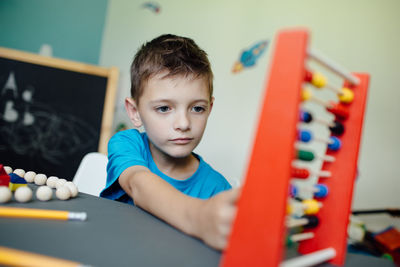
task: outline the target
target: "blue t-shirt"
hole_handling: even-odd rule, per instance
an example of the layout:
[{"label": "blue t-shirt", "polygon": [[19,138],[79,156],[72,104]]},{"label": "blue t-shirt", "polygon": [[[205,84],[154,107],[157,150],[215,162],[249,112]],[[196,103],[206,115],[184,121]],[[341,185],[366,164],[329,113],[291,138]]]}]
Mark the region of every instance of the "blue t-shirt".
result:
[{"label": "blue t-shirt", "polygon": [[215,170],[198,155],[194,153],[193,154],[199,161],[199,165],[197,171],[190,177],[184,180],[178,180],[166,175],[159,170],[154,162],[150,151],[148,138],[146,133],[141,133],[135,129],[120,131],[111,138],[108,144],[108,152],[107,179],[106,186],[99,195],[106,198],[123,202],[133,204],[133,201],[119,185],[118,179],[122,172],[129,167],[138,165],[147,167],[152,172],[166,181],[184,194],[194,197],[204,199],[210,198],[220,192],[231,188],[231,186],[223,176]]}]

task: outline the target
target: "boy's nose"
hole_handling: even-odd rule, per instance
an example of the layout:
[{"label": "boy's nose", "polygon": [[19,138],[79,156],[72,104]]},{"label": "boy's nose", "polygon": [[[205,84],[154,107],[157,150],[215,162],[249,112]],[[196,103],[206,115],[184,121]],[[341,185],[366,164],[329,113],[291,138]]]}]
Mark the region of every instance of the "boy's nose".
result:
[{"label": "boy's nose", "polygon": [[190,120],[188,114],[185,112],[179,112],[181,113],[177,113],[176,116],[174,123],[174,128],[175,130],[186,131],[190,129]]}]

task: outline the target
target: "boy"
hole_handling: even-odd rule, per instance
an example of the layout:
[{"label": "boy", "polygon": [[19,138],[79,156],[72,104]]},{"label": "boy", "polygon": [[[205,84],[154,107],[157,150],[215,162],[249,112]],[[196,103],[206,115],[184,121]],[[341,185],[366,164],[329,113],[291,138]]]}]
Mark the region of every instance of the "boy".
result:
[{"label": "boy", "polygon": [[213,103],[213,75],[206,53],[202,50],[190,39],[173,35],[163,35],[142,46],[135,56],[131,69],[131,98],[125,99],[125,109],[135,128],[144,127],[146,133],[140,133],[135,129],[120,132],[113,136],[108,144],[109,162],[107,168],[107,184],[100,196],[136,205],[149,212],[184,232],[201,239],[215,249],[224,249],[236,211],[235,203],[238,197],[238,189],[233,189],[223,176],[214,170],[198,155],[192,152],[201,140]]}]

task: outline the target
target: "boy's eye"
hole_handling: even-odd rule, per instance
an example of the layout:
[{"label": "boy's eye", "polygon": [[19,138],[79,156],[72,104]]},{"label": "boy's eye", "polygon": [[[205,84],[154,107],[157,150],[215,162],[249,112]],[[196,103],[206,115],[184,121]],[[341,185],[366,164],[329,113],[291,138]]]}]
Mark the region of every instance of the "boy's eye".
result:
[{"label": "boy's eye", "polygon": [[191,109],[195,112],[198,113],[204,112],[205,110],[205,108],[201,106],[195,106]]},{"label": "boy's eye", "polygon": [[160,106],[162,107],[157,107],[156,110],[161,113],[164,113],[169,111],[171,109],[167,106]]}]

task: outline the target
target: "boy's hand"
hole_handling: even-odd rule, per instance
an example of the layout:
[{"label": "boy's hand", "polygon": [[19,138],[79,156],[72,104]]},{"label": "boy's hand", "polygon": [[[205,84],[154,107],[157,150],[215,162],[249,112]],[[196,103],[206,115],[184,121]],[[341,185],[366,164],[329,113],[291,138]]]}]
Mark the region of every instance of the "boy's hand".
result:
[{"label": "boy's hand", "polygon": [[205,201],[200,208],[200,212],[198,214],[198,231],[199,229],[198,235],[204,242],[215,249],[222,250],[226,247],[233,222],[235,218],[237,209],[236,204],[239,197],[240,189],[236,188],[226,191],[224,191]]}]

